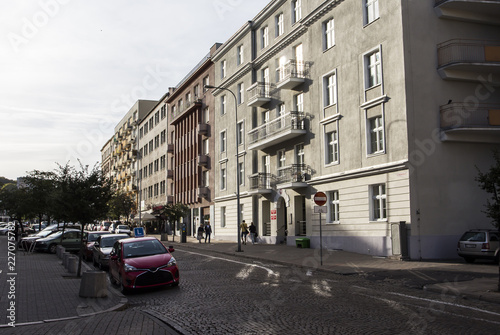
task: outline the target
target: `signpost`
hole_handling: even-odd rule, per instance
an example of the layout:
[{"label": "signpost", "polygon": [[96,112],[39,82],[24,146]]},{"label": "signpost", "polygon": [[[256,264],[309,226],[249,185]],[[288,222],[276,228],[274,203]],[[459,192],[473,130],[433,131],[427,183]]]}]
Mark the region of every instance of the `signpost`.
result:
[{"label": "signpost", "polygon": [[327,200],[327,195],[323,192],[317,192],[314,196],[314,202],[318,205],[314,207],[314,212],[319,214],[320,240],[320,264],[323,265],[322,254],[322,230],[321,213],[327,213],[327,207],[321,207],[326,204]]},{"label": "signpost", "polygon": [[144,237],[144,231],[143,227],[135,227],[134,230],[134,237]]}]

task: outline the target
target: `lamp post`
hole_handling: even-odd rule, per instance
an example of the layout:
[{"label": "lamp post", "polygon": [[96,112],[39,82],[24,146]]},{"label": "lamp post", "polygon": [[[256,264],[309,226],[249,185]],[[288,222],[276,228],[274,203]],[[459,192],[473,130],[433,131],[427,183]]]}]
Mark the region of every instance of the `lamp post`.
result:
[{"label": "lamp post", "polygon": [[205,85],[204,87],[208,89],[218,89],[227,91],[231,93],[234,98],[235,104],[235,123],[236,129],[235,127],[236,136],[235,140],[236,146],[236,171],[237,181],[236,185],[237,211],[237,235],[238,245],[237,252],[241,252],[241,231],[240,224],[241,220],[240,215],[240,176],[239,165],[238,142],[238,131],[237,126],[238,122],[237,113],[237,99],[235,94],[230,90],[224,87],[215,86],[211,85]]}]

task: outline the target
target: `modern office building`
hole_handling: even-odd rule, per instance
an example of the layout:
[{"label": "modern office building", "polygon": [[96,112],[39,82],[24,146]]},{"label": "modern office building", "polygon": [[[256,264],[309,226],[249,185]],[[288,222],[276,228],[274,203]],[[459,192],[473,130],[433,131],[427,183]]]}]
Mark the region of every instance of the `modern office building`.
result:
[{"label": "modern office building", "polygon": [[180,83],[169,91],[169,96],[166,100],[169,112],[167,177],[170,203],[182,203],[190,207],[190,213],[185,222],[188,226],[188,234],[195,232],[198,225],[212,221],[214,216],[213,198],[215,181],[214,176],[214,165],[218,158],[214,146],[214,108],[213,97],[203,85],[213,84],[214,68],[211,58],[221,44],[215,44],[210,51]]},{"label": "modern office building", "polygon": [[[212,90],[215,107],[213,169],[215,173],[214,207],[216,238],[236,239],[238,210],[242,219],[256,223],[263,242],[294,244],[297,237],[308,237],[313,248],[323,247],[383,256],[400,256],[414,259],[456,257],[456,242],[465,229],[492,227],[482,211],[488,195],[476,185],[477,168],[485,170],[493,163],[492,151],[500,142],[500,28],[499,23],[500,1],[411,0],[393,1],[367,0],[272,0],[253,20],[248,22],[217,50],[212,58],[215,68],[214,85],[225,88]],[[327,194],[326,214],[316,214],[314,196],[319,190]],[[176,201],[195,199],[194,192],[181,191]],[[238,197],[236,182],[239,178],[240,182]]]}]

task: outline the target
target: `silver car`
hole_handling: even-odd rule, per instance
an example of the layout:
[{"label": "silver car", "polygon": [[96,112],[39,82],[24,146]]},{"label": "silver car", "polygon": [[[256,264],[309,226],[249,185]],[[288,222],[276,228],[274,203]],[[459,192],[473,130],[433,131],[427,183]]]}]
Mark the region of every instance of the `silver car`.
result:
[{"label": "silver car", "polygon": [[460,239],[457,246],[457,251],[458,255],[464,258],[466,262],[471,263],[475,261],[475,259],[489,259],[498,262],[499,258],[499,233],[497,230],[483,229],[479,229],[475,230],[470,230],[464,233]]},{"label": "silver car", "polygon": [[93,262],[94,266],[102,270],[109,267],[109,255],[115,242],[121,239],[129,238],[129,235],[125,234],[108,234],[104,235],[100,235],[94,243],[93,250]]}]

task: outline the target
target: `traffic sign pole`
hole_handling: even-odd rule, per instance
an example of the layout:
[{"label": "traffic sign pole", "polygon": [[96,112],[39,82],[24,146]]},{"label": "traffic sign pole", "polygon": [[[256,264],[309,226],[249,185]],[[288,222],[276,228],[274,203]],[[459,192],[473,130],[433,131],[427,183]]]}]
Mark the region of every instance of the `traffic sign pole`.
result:
[{"label": "traffic sign pole", "polygon": [[[319,215],[320,238],[320,262],[321,266],[323,265],[322,240],[322,218],[321,213],[325,211],[320,207],[317,211],[315,207],[315,210]],[[323,192],[317,192],[314,197],[314,202],[315,200],[316,205],[321,206],[325,205],[327,201],[327,197],[325,193]]]}]

